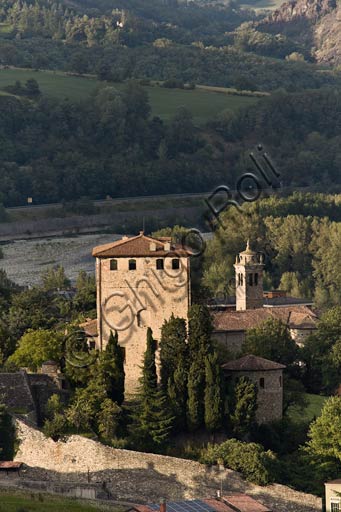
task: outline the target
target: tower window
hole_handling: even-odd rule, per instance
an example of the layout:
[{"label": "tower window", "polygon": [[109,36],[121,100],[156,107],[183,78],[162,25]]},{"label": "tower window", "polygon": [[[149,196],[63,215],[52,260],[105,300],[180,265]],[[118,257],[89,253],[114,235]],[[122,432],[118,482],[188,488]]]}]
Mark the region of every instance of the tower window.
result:
[{"label": "tower window", "polygon": [[136,260],[134,259],[130,259],[129,262],[129,270],[136,270]]},{"label": "tower window", "polygon": [[112,259],[111,261],[110,259],[110,270],[112,271],[116,271],[118,268],[118,263],[116,259]]},{"label": "tower window", "polygon": [[255,273],[254,278],[254,283],[256,287],[258,284],[258,273]]},{"label": "tower window", "polygon": [[260,378],[259,383],[260,388],[263,389],[265,388],[265,380],[264,378]]},{"label": "tower window", "polygon": [[156,269],[159,270],[163,270],[164,268],[164,260],[162,259],[157,259],[156,262]]},{"label": "tower window", "polygon": [[280,375],[279,380],[279,385],[281,389],[282,386],[282,378]]},{"label": "tower window", "polygon": [[249,286],[253,286],[253,274],[249,274]]},{"label": "tower window", "polygon": [[238,285],[241,285],[241,275],[239,272],[238,277]]},{"label": "tower window", "polygon": [[243,274],[240,274],[241,280],[240,284],[241,284],[242,287],[244,283],[244,281]]},{"label": "tower window", "polygon": [[178,270],[180,267],[180,260],[177,258],[173,259],[172,260],[172,269],[174,270]]}]

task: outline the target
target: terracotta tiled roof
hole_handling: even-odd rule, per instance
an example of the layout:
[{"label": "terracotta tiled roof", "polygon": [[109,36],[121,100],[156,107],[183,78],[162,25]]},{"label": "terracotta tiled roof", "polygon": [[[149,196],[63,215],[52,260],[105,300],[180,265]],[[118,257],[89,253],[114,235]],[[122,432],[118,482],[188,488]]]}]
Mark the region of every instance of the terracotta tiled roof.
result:
[{"label": "terracotta tiled roof", "polygon": [[225,503],[216,499],[204,499],[202,501],[208,504],[211,508],[217,512],[235,512],[235,509],[233,509]]},{"label": "terracotta tiled roof", "polygon": [[226,363],[221,367],[225,370],[234,371],[257,371],[278,370],[282,370],[286,368],[285,366],[279,363],[266,359],[253,355],[247,355],[235,360]]},{"label": "terracotta tiled roof", "polygon": [[4,470],[13,469],[19,469],[21,468],[23,464],[22,462],[10,461],[0,461],[0,469],[6,469]]},{"label": "terracotta tiled roof", "polygon": [[[142,231],[138,236],[127,238],[129,237],[124,237],[120,240],[93,248],[92,256],[101,258],[112,257],[151,257],[180,256],[188,256],[192,253],[189,248],[185,248],[180,245],[171,243],[171,238],[167,237],[162,237],[158,239],[147,236]],[[155,250],[151,250],[151,244],[155,244]]]},{"label": "terracotta tiled roof", "polygon": [[214,327],[215,331],[244,331],[251,328],[256,327],[263,322],[270,318],[274,318],[282,321],[283,323],[288,324],[290,329],[312,329],[316,328],[316,323],[318,319],[315,313],[308,306],[285,306],[270,308],[265,307],[243,311],[237,311],[231,308],[227,308],[223,311],[216,311],[212,312]]},{"label": "terracotta tiled roof", "polygon": [[97,319],[93,319],[95,320],[88,320],[85,322],[79,325],[84,331],[87,336],[94,337],[98,336],[97,325]]},{"label": "terracotta tiled roof", "polygon": [[236,495],[225,496],[222,498],[225,503],[226,502],[237,510],[241,512],[272,512],[268,508],[256,501],[251,497],[244,494],[240,494]]},{"label": "terracotta tiled roof", "polygon": [[341,484],[341,479],[335,479],[330,481],[329,481],[325,483],[325,485],[332,484],[336,485],[337,484]]}]

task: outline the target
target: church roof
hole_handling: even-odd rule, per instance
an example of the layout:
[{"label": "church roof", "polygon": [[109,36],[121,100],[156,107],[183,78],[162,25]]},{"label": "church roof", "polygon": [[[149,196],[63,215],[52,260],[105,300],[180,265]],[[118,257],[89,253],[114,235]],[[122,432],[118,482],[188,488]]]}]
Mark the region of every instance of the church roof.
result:
[{"label": "church roof", "polygon": [[286,368],[285,366],[279,363],[263,358],[253,355],[247,355],[236,360],[231,361],[222,365],[222,369],[230,371],[261,371],[278,370],[282,370]]},{"label": "church roof", "polygon": [[256,327],[263,322],[270,318],[277,319],[288,325],[290,329],[312,329],[316,328],[316,324],[318,319],[316,315],[308,306],[287,306],[270,308],[266,307],[253,309],[242,311],[237,311],[231,308],[227,308],[223,311],[212,311],[214,331],[244,331],[248,329]]},{"label": "church roof", "polygon": [[182,246],[182,245],[172,243],[171,237],[166,237],[154,238],[146,235],[141,231],[139,235],[132,237],[124,237],[120,240],[93,248],[92,256],[101,258],[114,257],[160,257],[171,256],[175,257],[179,256],[183,256],[187,257],[191,255],[190,249]]}]

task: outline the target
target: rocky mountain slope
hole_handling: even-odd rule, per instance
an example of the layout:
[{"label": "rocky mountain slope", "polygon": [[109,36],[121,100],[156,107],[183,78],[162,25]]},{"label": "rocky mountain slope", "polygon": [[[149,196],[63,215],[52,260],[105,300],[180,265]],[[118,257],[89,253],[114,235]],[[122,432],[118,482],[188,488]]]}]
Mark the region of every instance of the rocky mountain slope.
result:
[{"label": "rocky mountain slope", "polygon": [[305,45],[311,51],[311,55],[315,58],[317,62],[324,63],[336,66],[341,64],[341,2],[338,0],[293,0],[283,4],[279,9],[257,24],[257,28],[263,32],[278,33],[284,34],[295,41]]}]

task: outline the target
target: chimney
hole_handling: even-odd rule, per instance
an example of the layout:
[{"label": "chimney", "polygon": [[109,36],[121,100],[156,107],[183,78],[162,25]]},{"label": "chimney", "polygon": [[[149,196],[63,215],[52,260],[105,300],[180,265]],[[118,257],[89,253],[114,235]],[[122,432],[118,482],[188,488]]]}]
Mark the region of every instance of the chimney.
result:
[{"label": "chimney", "polygon": [[160,512],[167,512],[167,509],[166,502],[165,498],[162,498],[160,502]]},{"label": "chimney", "polygon": [[170,252],[171,248],[171,246],[170,242],[166,242],[164,245],[164,249],[166,252]]},{"label": "chimney", "polygon": [[122,236],[122,240],[127,240],[129,237],[127,235],[123,235],[125,236]]},{"label": "chimney", "polygon": [[149,248],[151,252],[155,252],[156,250],[156,244],[155,242],[151,242]]}]

